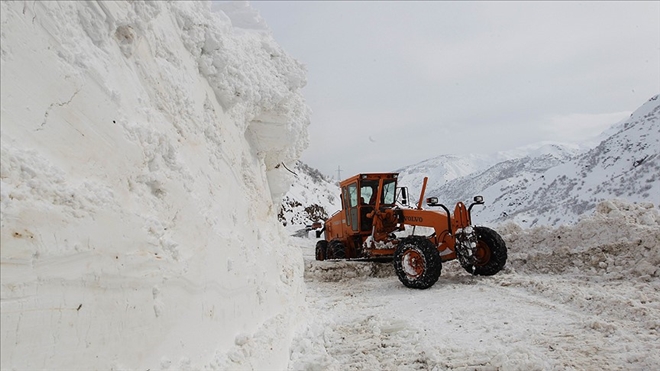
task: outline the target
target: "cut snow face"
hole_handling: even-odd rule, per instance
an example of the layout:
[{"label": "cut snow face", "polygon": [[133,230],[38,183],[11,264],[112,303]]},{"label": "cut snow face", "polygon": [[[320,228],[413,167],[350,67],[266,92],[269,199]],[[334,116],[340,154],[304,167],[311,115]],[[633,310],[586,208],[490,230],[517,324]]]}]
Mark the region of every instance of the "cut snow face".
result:
[{"label": "cut snow face", "polygon": [[636,369],[655,369],[660,362],[657,346],[660,335],[660,291],[658,286],[660,259],[660,217],[657,210],[647,205],[637,205],[619,201],[606,201],[598,205],[596,214],[571,227],[523,229],[512,223],[503,226],[501,231],[509,249],[509,260],[504,270],[493,277],[470,276],[454,261],[444,264],[439,281],[429,289],[420,291],[406,288],[399,282],[390,263],[314,260],[314,239],[296,239],[305,255],[305,278],[307,283],[308,321],[300,326],[291,349],[289,370],[395,369],[400,370],[498,370],[596,369],[601,370]]},{"label": "cut snow face", "polygon": [[309,111],[299,90],[305,85],[305,69],[278,46],[266,29],[249,30],[249,6],[238,12],[211,11],[209,2],[2,2],[1,7],[2,27],[1,191],[2,369],[91,369],[284,368],[287,362],[292,327],[303,298],[301,253],[286,243],[287,236],[277,221],[278,202],[290,186],[291,176],[277,164],[294,162],[306,147]]}]

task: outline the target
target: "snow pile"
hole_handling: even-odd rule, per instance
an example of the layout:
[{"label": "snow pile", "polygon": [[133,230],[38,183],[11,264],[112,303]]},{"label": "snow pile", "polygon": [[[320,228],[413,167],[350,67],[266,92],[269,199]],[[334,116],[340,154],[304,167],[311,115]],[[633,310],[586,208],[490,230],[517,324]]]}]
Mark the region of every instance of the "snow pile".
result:
[{"label": "snow pile", "polygon": [[2,2],[1,7],[2,108],[1,163],[1,337],[2,369],[92,369],[283,368],[287,363],[293,323],[303,303],[302,261],[299,250],[291,247],[277,220],[278,201],[290,185],[290,175],[277,164],[293,162],[307,145],[308,109],[301,96],[306,74],[301,65],[286,54],[258,24],[250,31],[249,12],[212,12],[207,2]]},{"label": "snow pile", "polygon": [[[224,13],[210,13],[199,6],[192,6],[186,3],[174,3],[176,20],[182,31],[181,39],[186,48],[198,62],[200,72],[208,80],[224,110],[230,115],[239,117],[236,123],[253,145],[258,157],[263,158],[268,169],[271,170],[282,161],[291,162],[299,157],[303,149],[307,147],[306,127],[308,123],[310,111],[304,102],[301,94],[297,93],[306,83],[305,72],[301,64],[286,54],[271,38],[255,36],[254,32],[243,32],[239,29],[232,33],[231,22],[218,23]],[[297,146],[290,145],[291,139],[300,141]],[[245,20],[243,16],[240,23],[245,27]],[[229,33],[234,37],[226,37]]]},{"label": "snow pile", "polygon": [[524,229],[512,222],[501,225],[498,230],[506,242],[510,253],[507,265],[521,272],[593,274],[612,280],[636,278],[642,280],[648,280],[660,277],[660,215],[657,209],[650,203],[634,204],[619,200],[611,200],[599,203],[593,216],[583,219],[575,225],[555,228],[547,227],[537,227],[530,229]]}]

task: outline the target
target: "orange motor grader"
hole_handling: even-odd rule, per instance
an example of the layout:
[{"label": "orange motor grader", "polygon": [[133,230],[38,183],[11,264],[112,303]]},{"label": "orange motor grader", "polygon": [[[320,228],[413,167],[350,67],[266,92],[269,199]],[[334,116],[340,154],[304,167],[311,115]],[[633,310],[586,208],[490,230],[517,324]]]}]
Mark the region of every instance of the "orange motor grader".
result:
[{"label": "orange motor grader", "polygon": [[[326,220],[322,229],[317,231],[317,238],[325,231],[325,239],[316,243],[316,259],[393,260],[396,273],[402,283],[408,287],[422,289],[430,288],[439,279],[442,262],[457,259],[466,271],[475,275],[494,275],[504,267],[507,257],[506,245],[498,233],[486,227],[472,225],[471,210],[473,206],[483,204],[483,197],[475,196],[474,201],[468,208],[461,202],[457,203],[452,214],[446,206],[439,204],[436,197],[431,197],[426,200],[428,207],[438,207],[443,210],[421,209],[428,178],[424,180],[417,207],[409,206],[406,187],[397,187],[398,173],[367,173],[354,176],[340,182],[342,209]],[[422,229],[426,234],[414,234]]]}]

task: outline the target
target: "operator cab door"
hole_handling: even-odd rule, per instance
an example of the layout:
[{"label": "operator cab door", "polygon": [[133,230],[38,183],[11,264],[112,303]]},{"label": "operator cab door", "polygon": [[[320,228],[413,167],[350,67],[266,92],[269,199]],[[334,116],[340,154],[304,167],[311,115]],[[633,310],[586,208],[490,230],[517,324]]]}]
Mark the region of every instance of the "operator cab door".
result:
[{"label": "operator cab door", "polygon": [[377,198],[380,188],[382,187],[379,203],[381,209],[394,207],[396,192],[396,179],[367,179],[360,182],[360,198],[361,202],[360,211],[360,224],[362,232],[371,232],[373,225],[373,218],[366,217],[369,213],[373,212],[378,202]]},{"label": "operator cab door", "polygon": [[360,228],[362,232],[372,232],[373,220],[366,215],[374,211],[380,181],[377,179],[365,179],[360,182],[360,213],[359,211],[360,219]]},{"label": "operator cab door", "polygon": [[342,189],[345,203],[346,223],[354,233],[358,231],[358,190],[357,183],[352,183]]}]

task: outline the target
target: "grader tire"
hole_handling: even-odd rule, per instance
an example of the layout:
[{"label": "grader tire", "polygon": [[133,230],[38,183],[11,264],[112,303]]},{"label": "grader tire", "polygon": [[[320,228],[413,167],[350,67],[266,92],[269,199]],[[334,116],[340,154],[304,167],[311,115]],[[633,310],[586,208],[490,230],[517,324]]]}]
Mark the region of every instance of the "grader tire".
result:
[{"label": "grader tire", "polygon": [[407,287],[418,289],[426,289],[434,285],[441,273],[441,259],[438,251],[435,245],[426,238],[421,236],[412,236],[401,240],[395,251],[394,258],[394,268],[400,281]]},{"label": "grader tire", "polygon": [[319,240],[316,245],[315,256],[317,261],[322,261],[326,259],[328,244],[328,242],[324,240]]},{"label": "grader tire", "polygon": [[507,249],[505,243],[499,234],[495,231],[486,227],[480,227],[478,226],[474,229],[477,236],[477,248],[475,252],[476,261],[474,265],[463,265],[463,268],[469,273],[475,275],[490,276],[495,274],[502,270],[506,263],[507,257]]},{"label": "grader tire", "polygon": [[346,257],[345,246],[340,240],[335,239],[330,241],[328,247],[327,252],[328,250],[328,254],[327,258],[330,259],[345,259]]}]

